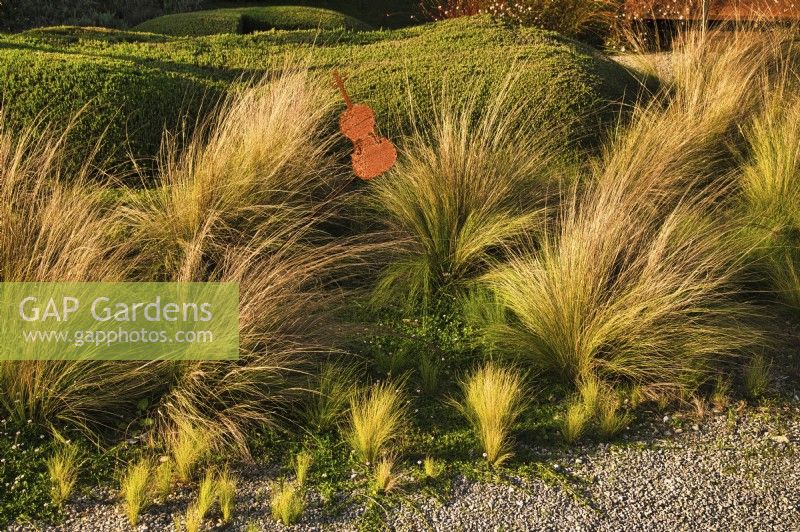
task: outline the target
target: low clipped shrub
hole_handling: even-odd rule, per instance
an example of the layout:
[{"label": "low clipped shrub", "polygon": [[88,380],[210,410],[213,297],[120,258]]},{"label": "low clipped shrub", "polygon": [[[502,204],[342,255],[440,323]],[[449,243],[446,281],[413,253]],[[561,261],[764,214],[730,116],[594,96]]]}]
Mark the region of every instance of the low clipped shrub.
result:
[{"label": "low clipped shrub", "polygon": [[55,2],[47,0],[5,0],[0,3],[0,31],[17,31],[25,28],[57,24],[65,24],[119,27],[137,23],[162,13],[166,10],[195,8],[203,0],[60,0]]},{"label": "low clipped shrub", "polygon": [[[220,91],[252,73],[278,68],[284,56],[308,44],[308,53],[304,58],[310,68],[325,71],[338,67],[354,100],[369,103],[376,111],[381,129],[394,139],[400,131],[412,131],[419,116],[433,109],[442,85],[450,87],[452,97],[463,102],[474,100],[477,111],[488,105],[512,68],[520,74],[508,101],[520,103],[521,120],[533,115],[550,117],[552,121],[572,125],[564,133],[590,144],[603,135],[605,125],[617,122],[621,102],[637,97],[641,86],[623,67],[588,47],[552,33],[531,28],[511,27],[485,16],[447,21],[388,32],[343,32],[339,30],[298,30],[291,32],[266,32],[255,35],[219,35],[189,39],[149,34],[78,28],[53,28],[0,37],[0,86],[4,87],[6,105],[19,122],[30,123],[42,109],[47,109],[54,120],[64,122],[71,112],[91,102],[91,109],[76,129],[82,144],[90,143],[111,123],[103,149],[118,152],[129,142],[136,156],[155,157],[163,125],[173,123],[185,112],[191,125],[198,110],[215,102]],[[476,89],[476,79],[481,79],[482,88]]]},{"label": "low clipped shrub", "polygon": [[198,79],[157,68],[143,66],[137,62],[70,54],[42,52],[19,49],[2,49],[0,53],[0,83],[3,106],[9,128],[19,130],[29,125],[51,123],[61,128],[71,125],[65,145],[73,152],[69,156],[75,161],[81,160],[97,146],[96,160],[116,162],[128,160],[129,155],[138,158],[152,158],[158,151],[165,128],[176,129],[184,115],[196,115],[205,101],[212,101],[216,96],[216,86]]},{"label": "low clipped shrub", "polygon": [[199,36],[231,33],[236,34],[244,33],[244,18],[239,10],[226,10],[203,11],[165,15],[146,21],[134,27],[133,31],[137,31],[177,36]]},{"label": "low clipped shrub", "polygon": [[329,29],[368,30],[369,25],[353,17],[327,9],[301,6],[267,6],[262,7],[219,9],[167,15],[152,19],[137,26],[133,30],[177,36],[197,36],[221,34],[239,34],[276,29],[288,30],[303,29]]},{"label": "low clipped shrub", "polygon": [[332,10],[314,7],[284,6],[269,6],[271,7],[254,8],[243,10],[245,21],[245,31],[260,31],[274,29],[344,29],[361,31],[371,29],[370,25],[356,18]]}]

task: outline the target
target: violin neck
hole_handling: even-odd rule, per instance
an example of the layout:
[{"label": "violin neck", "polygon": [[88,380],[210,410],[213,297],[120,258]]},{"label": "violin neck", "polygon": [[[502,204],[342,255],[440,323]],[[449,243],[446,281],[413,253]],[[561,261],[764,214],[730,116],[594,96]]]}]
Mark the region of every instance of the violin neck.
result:
[{"label": "violin neck", "polygon": [[334,70],[333,75],[336,83],[343,98],[346,103],[348,108],[352,108],[353,104],[347,92],[343,81],[338,71],[339,70]]}]

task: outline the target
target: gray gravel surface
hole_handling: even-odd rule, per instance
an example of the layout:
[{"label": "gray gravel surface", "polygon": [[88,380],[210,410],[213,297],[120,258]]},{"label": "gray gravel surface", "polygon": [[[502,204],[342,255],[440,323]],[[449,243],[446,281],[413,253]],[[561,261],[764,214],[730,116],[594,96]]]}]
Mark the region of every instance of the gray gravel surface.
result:
[{"label": "gray gravel surface", "polygon": [[[407,483],[393,508],[387,508],[386,522],[389,529],[466,531],[507,530],[607,530],[612,531],[743,530],[800,531],[800,400],[791,401],[767,407],[733,409],[696,418],[685,415],[659,417],[630,430],[617,442],[610,444],[588,444],[567,449],[533,448],[546,469],[556,474],[507,477],[492,483],[456,476],[448,493],[434,496]],[[111,491],[98,489],[70,504],[66,521],[60,527],[39,527],[50,530],[113,531],[128,529]],[[256,521],[263,530],[284,530],[269,517],[269,487],[275,471],[242,470],[235,522],[224,530],[242,530],[248,521]],[[311,494],[302,521],[293,530],[358,530],[363,503],[346,505],[336,516],[327,515],[318,496]],[[187,491],[178,493],[168,502],[152,507],[142,517],[140,531],[174,530],[172,515],[182,514],[193,495]],[[36,530],[37,526],[11,526],[10,531]]]}]

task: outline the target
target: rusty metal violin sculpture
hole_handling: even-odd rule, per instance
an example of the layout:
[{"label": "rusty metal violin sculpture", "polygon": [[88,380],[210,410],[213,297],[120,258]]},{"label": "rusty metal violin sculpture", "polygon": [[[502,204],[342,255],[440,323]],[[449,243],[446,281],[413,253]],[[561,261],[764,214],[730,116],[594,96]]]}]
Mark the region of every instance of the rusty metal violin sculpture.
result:
[{"label": "rusty metal violin sculpture", "polygon": [[351,156],[354,173],[363,180],[369,180],[386,172],[392,168],[397,159],[397,152],[395,146],[387,139],[379,136],[375,131],[376,121],[374,111],[368,106],[364,104],[353,104],[345,88],[344,83],[338,71],[334,71],[333,76],[347,106],[347,110],[340,116],[340,128],[343,134],[354,143],[354,151]]}]

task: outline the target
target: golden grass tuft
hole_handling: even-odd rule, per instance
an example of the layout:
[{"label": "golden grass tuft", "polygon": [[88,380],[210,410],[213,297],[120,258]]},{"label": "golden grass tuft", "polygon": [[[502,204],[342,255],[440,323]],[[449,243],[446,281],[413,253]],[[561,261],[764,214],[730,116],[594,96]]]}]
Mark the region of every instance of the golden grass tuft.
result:
[{"label": "golden grass tuft", "polygon": [[134,232],[134,239],[142,268],[165,272],[170,280],[194,280],[207,274],[209,259],[219,254],[219,246],[233,245],[258,233],[265,224],[285,223],[319,209],[338,185],[332,182],[339,176],[328,152],[335,137],[324,131],[325,117],[331,110],[333,96],[326,81],[313,76],[306,68],[286,66],[282,73],[268,76],[246,88],[234,91],[210,118],[200,126],[185,146],[175,142],[167,143],[160,164],[160,185],[154,193],[143,196],[125,212]]},{"label": "golden grass tuft", "polygon": [[184,483],[189,482],[193,477],[197,468],[201,466],[207,458],[212,448],[212,436],[202,429],[185,422],[177,425],[167,436],[167,443],[174,466],[174,470],[178,480]]},{"label": "golden grass tuft", "polygon": [[455,406],[462,412],[471,425],[483,449],[486,460],[493,466],[499,466],[513,455],[510,438],[513,425],[524,409],[527,402],[524,395],[523,379],[517,370],[500,366],[492,362],[488,362],[469,375],[460,383],[464,398],[460,401],[454,401]]},{"label": "golden grass tuft", "polygon": [[204,517],[196,502],[190,504],[187,508],[184,521],[185,532],[199,532],[203,529]]},{"label": "golden grass tuft", "polygon": [[335,97],[327,79],[320,79],[304,68],[290,67],[234,92],[185,145],[169,142],[161,160],[159,185],[148,194],[138,194],[121,210],[130,238],[127,252],[135,258],[134,271],[141,278],[175,281],[234,282],[240,285],[240,358],[236,363],[203,361],[168,364],[165,380],[168,390],[160,400],[159,428],[169,433],[176,424],[187,423],[214,436],[213,445],[218,450],[233,448],[246,457],[248,429],[279,424],[302,393],[303,374],[314,369],[317,356],[338,353],[341,330],[334,326],[334,313],[345,293],[341,281],[354,274],[352,267],[372,245],[354,242],[351,238],[333,238],[323,227],[339,209],[338,194],[345,178],[330,148],[334,138],[325,121]]},{"label": "golden grass tuft", "polygon": [[313,455],[308,451],[301,451],[294,457],[293,464],[297,484],[301,487],[305,486],[308,474],[313,464]]},{"label": "golden grass tuft", "polygon": [[322,365],[320,369],[314,373],[311,379],[309,396],[301,412],[305,423],[321,432],[332,430],[338,426],[346,416],[350,400],[357,389],[356,382],[358,375],[357,367],[350,365],[346,365],[328,362]]},{"label": "golden grass tuft", "polygon": [[616,436],[620,433],[629,425],[632,420],[630,413],[622,411],[622,405],[620,400],[616,393],[612,390],[607,390],[603,395],[598,405],[597,414],[597,430],[602,438],[610,439]]},{"label": "golden grass tuft", "polygon": [[305,504],[302,495],[294,484],[285,481],[274,484],[271,504],[271,512],[274,519],[286,526],[290,526],[298,522],[302,515],[305,508]]},{"label": "golden grass tuft", "polygon": [[153,473],[153,492],[155,497],[165,501],[172,492],[174,475],[174,468],[173,463],[169,458],[159,463]]},{"label": "golden grass tuft", "polygon": [[387,446],[392,443],[397,441],[406,422],[408,414],[403,393],[400,384],[389,381],[385,381],[375,384],[352,399],[350,409],[350,423],[346,437],[359,460],[368,464],[375,463]]},{"label": "golden grass tuft", "polygon": [[[130,270],[129,261],[123,260],[123,252],[113,238],[120,225],[113,201],[104,196],[104,187],[96,182],[100,177],[93,172],[88,161],[82,168],[67,173],[65,159],[67,131],[59,137],[48,131],[36,132],[34,127],[13,132],[0,111],[0,266],[0,282],[116,281],[124,279]],[[155,388],[152,376],[154,370],[137,364],[90,361],[4,361],[0,362],[0,409],[21,425],[30,420],[44,425],[57,422],[87,431],[116,422],[118,416],[135,410],[136,402]],[[27,356],[34,358],[37,354],[33,345]]]},{"label": "golden grass tuft", "polygon": [[734,187],[738,148],[744,145],[740,125],[757,107],[761,85],[771,74],[773,56],[749,40],[709,50],[690,39],[674,53],[672,78],[666,90],[635,110],[630,123],[609,140],[585,185],[566,195],[559,217],[549,224],[538,245],[517,253],[483,278],[500,308],[486,325],[487,338],[494,345],[576,387],[590,376],[606,383],[642,384],[672,398],[686,398],[725,362],[747,354],[764,336],[754,322],[754,310],[737,297],[751,245],[742,241],[739,220],[728,215],[727,200]]},{"label": "golden grass tuft", "polygon": [[219,475],[217,479],[215,489],[219,504],[223,522],[227,524],[231,520],[233,513],[236,498],[237,486],[237,479],[232,475],[226,466]]},{"label": "golden grass tuft", "polygon": [[124,512],[131,526],[135,528],[138,524],[140,513],[148,507],[151,501],[151,495],[150,491],[152,468],[150,461],[146,459],[141,459],[129,465],[121,480],[120,487],[120,491]]},{"label": "golden grass tuft", "polygon": [[[417,129],[402,142],[400,159],[390,174],[371,183],[366,200],[373,218],[384,222],[387,234],[394,242],[395,256],[387,262],[374,294],[375,302],[381,304],[399,300],[408,305],[427,302],[441,295],[458,295],[495,260],[502,247],[512,244],[545,219],[547,202],[559,189],[553,178],[563,158],[563,149],[556,144],[555,126],[544,117],[522,121],[519,113],[536,107],[523,105],[511,108],[507,96],[516,79],[511,74],[503,85],[491,88],[496,96],[479,110],[477,97],[462,104],[444,89],[438,107],[415,118]],[[473,94],[478,94],[487,87],[476,86]]]},{"label": "golden grass tuft", "polygon": [[571,401],[567,406],[564,416],[561,428],[562,435],[565,441],[569,443],[573,443],[580,439],[584,434],[591,420],[591,414],[586,408],[584,404],[580,401]]},{"label": "golden grass tuft", "polygon": [[382,456],[375,465],[371,485],[373,493],[380,495],[386,494],[396,489],[400,480],[394,470],[395,460],[390,456]]},{"label": "golden grass tuft", "polygon": [[217,500],[217,493],[216,489],[217,485],[215,481],[215,476],[213,470],[208,470],[199,484],[195,503],[194,503],[200,516],[201,520],[205,519]]},{"label": "golden grass tuft", "polygon": [[79,469],[78,456],[78,450],[74,445],[66,444],[60,447],[54,454],[47,459],[46,464],[51,487],[51,498],[54,505],[60,508],[68,500],[72,493],[77,482]]}]

